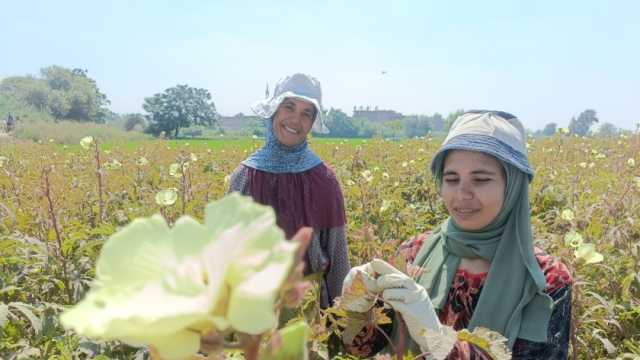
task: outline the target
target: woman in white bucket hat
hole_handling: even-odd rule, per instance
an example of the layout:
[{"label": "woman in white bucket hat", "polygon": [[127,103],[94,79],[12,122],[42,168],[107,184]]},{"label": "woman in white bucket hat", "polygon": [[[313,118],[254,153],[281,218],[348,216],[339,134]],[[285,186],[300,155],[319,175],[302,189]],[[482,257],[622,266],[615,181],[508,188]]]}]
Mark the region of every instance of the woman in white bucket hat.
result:
[{"label": "woman in white bucket hat", "polygon": [[453,123],[448,135],[431,162],[431,168],[442,200],[450,216],[429,234],[422,234],[401,245],[400,250],[408,262],[420,270],[413,278],[379,259],[352,269],[345,279],[344,289],[351,289],[354,278],[362,279],[368,292],[362,298],[345,305],[350,311],[367,312],[384,302],[392,307],[392,312],[402,315],[403,322],[395,321],[383,335],[377,326],[367,325],[352,343],[345,344],[349,352],[367,358],[385,347],[389,338],[399,341],[401,332],[410,336],[405,348],[418,355],[436,351],[447,354],[447,359],[491,359],[489,345],[471,338],[456,341],[446,348],[425,336],[425,329],[441,332],[448,326],[454,330],[486,328],[502,334],[513,359],[563,359],[567,358],[571,313],[571,276],[565,265],[534,246],[532,234],[527,186],[535,174],[528,161],[524,128],[516,117],[506,112],[479,110],[464,113]]},{"label": "woman in white bucket hat", "polygon": [[230,176],[230,189],[252,197],[256,201],[274,208],[278,224],[284,231],[287,238],[291,238],[303,226],[313,227],[313,236],[305,256],[305,274],[317,273],[321,284],[320,303],[323,308],[330,306],[334,298],[340,294],[343,280],[350,268],[345,231],[346,220],[343,196],[334,172],[323,163],[320,158],[309,149],[306,137],[312,129],[320,134],[329,132],[324,124],[320,83],[314,77],[298,73],[281,79],[276,85],[272,96],[253,105],[254,112],[266,120],[266,142],[264,146],[241,163]]}]

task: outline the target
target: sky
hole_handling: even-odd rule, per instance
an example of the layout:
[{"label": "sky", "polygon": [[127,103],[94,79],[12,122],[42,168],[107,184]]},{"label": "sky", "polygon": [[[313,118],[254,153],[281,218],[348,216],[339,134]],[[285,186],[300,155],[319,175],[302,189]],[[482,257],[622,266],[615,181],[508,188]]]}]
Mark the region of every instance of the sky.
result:
[{"label": "sky", "polygon": [[528,129],[539,129],[551,121],[563,126],[585,109],[595,109],[601,121],[632,130],[640,120],[637,109],[640,102],[640,1],[546,1],[464,1],[375,1],[330,1],[326,0],[304,1],[216,1],[118,0],[106,1],[4,1],[0,8],[0,77],[37,74],[41,68],[52,65],[86,69],[111,102],[113,112],[142,112],[143,99],[180,83],[208,89],[220,114],[251,113],[249,105],[263,98],[266,84],[272,87],[279,78],[300,71],[317,77],[322,83],[324,108],[340,108],[350,115],[354,106],[371,106],[411,114],[447,114],[458,109],[493,109],[507,111],[519,117]]}]

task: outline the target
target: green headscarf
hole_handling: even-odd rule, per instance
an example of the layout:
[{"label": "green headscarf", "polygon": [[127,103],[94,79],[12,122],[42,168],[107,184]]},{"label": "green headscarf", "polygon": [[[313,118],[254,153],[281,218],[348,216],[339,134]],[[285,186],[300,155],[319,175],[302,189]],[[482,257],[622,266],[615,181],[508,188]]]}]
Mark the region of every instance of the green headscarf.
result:
[{"label": "green headscarf", "polygon": [[[534,254],[530,218],[527,175],[507,162],[497,159],[505,168],[506,182],[505,201],[500,212],[494,221],[483,229],[476,231],[465,231],[459,228],[450,217],[440,225],[421,249],[413,263],[426,269],[417,280],[428,292],[435,307],[440,310],[445,304],[453,278],[463,257],[472,258],[480,257],[492,263],[468,327],[471,330],[478,326],[486,327],[500,333],[508,338],[508,344],[511,349],[517,337],[536,342],[546,342],[548,325],[553,305],[552,299],[545,293],[546,279],[538,264]],[[435,165],[435,178],[442,185],[442,170],[445,156],[440,156]]]}]

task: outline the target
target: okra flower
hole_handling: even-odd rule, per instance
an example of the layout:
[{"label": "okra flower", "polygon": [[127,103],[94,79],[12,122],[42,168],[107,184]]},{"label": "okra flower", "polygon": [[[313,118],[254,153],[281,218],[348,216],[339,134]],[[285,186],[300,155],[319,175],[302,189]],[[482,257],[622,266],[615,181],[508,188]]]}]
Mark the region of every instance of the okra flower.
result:
[{"label": "okra flower", "polygon": [[271,208],[254,203],[250,198],[233,194],[206,206],[204,225],[187,216],[180,218],[171,229],[160,215],[136,219],[106,241],[97,262],[95,284],[84,299],[61,315],[62,324],[85,336],[110,340],[118,339],[133,345],[147,344],[156,348],[162,359],[185,359],[197,352],[200,345],[200,335],[213,329],[217,331],[232,330],[256,335],[273,328],[277,322],[274,305],[283,283],[291,271],[297,251],[297,243],[286,241],[283,232],[275,225],[275,216]]}]

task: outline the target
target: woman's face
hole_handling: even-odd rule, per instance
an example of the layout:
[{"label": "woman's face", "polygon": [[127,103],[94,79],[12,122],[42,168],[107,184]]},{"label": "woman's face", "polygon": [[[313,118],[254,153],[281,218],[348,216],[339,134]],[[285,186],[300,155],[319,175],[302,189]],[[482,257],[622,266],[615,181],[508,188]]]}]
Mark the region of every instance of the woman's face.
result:
[{"label": "woman's face", "polygon": [[495,219],[501,210],[504,200],[506,183],[503,166],[494,158],[476,151],[453,150],[447,153],[444,163],[443,176],[441,191],[441,196],[449,213],[461,229],[469,231],[479,230],[485,227]]},{"label": "woman's face", "polygon": [[273,118],[273,132],[278,141],[284,145],[289,146],[294,146],[303,143],[312,127],[316,111],[315,106],[311,103],[293,98],[286,98],[279,106]]}]

